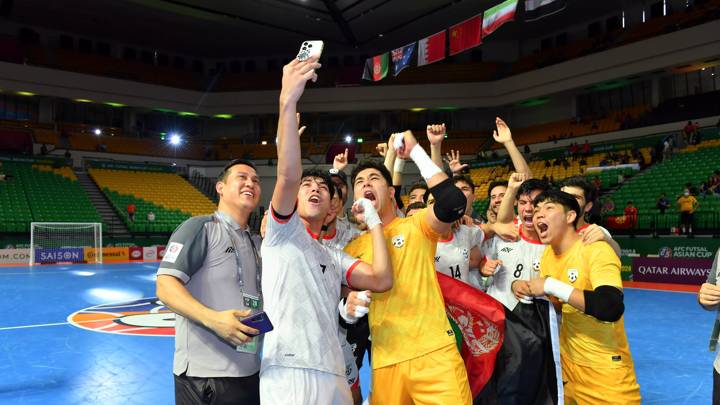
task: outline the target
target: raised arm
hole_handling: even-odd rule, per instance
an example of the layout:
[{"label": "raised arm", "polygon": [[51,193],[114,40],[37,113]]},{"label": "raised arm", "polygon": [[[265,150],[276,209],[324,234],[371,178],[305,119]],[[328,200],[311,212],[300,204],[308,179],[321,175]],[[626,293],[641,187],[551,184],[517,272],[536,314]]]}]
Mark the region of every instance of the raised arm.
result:
[{"label": "raised arm", "polygon": [[511,159],[516,172],[519,173],[524,173],[528,179],[533,177],[529,167],[522,154],[513,141],[510,129],[504,121],[500,118],[496,116],[496,125],[497,129],[493,133],[493,137],[497,143],[502,143]]},{"label": "raised arm", "polygon": [[512,173],[509,178],[507,191],[505,193],[498,210],[497,222],[503,224],[509,224],[514,222],[515,215],[514,204],[518,190],[527,177],[522,173]]},{"label": "raised arm", "polygon": [[300,183],[302,170],[299,133],[297,123],[297,103],[302,95],[308,80],[316,81],[317,77],[315,72],[321,65],[317,62],[317,58],[312,58],[305,61],[294,59],[283,68],[282,87],[279,102],[279,112],[277,142],[278,165],[277,170],[277,179],[272,198],[272,206],[275,212],[281,215],[290,215],[294,208]]},{"label": "raised arm", "polygon": [[349,275],[348,280],[349,284],[355,289],[368,290],[375,292],[383,292],[392,288],[393,284],[392,266],[381,221],[377,212],[370,201],[364,198],[360,198],[352,205],[352,213],[362,222],[366,223],[371,234],[373,250],[372,253],[372,264],[368,264],[364,262],[359,262]]},{"label": "raised arm", "polygon": [[394,142],[399,157],[412,159],[420,170],[421,175],[427,183],[429,190],[435,199],[432,209],[426,210],[428,223],[436,233],[444,234],[449,231],[453,222],[461,218],[465,212],[467,199],[463,193],[457,188],[443,171],[434,163],[423,149],[417,142],[411,131],[406,131],[397,135]]},{"label": "raised arm", "polygon": [[427,125],[426,132],[428,140],[430,143],[431,156],[431,160],[442,170],[443,169],[442,150],[442,143],[444,138],[446,134],[446,128],[444,123],[442,124],[431,124]]}]

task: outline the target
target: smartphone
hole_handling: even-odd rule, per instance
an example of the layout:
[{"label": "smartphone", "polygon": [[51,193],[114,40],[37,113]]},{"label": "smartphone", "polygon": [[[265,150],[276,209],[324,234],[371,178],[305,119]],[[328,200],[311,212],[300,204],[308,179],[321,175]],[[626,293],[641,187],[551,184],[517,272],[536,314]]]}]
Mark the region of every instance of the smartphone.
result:
[{"label": "smartphone", "polygon": [[324,45],[323,41],[319,40],[312,40],[308,41],[304,41],[301,46],[297,58],[299,61],[304,61],[316,55],[319,60],[322,53]]},{"label": "smartphone", "polygon": [[266,333],[273,330],[274,328],[268,317],[265,312],[260,312],[249,317],[242,319],[241,322],[245,325],[253,328],[259,331],[258,335]]}]

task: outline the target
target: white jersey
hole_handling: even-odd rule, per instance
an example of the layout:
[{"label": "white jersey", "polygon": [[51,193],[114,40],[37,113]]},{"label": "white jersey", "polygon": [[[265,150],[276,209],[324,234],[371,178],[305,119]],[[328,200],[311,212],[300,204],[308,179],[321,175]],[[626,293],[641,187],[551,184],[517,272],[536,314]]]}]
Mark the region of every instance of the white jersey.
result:
[{"label": "white jersey", "polygon": [[512,282],[516,280],[528,280],[539,276],[540,264],[540,259],[546,246],[539,241],[533,241],[524,236],[520,226],[520,240],[513,242],[505,241],[497,236],[493,237],[486,247],[486,258],[491,259],[500,259],[503,264],[498,266],[490,281],[487,293],[499,301],[509,309],[513,310],[518,302],[511,289]]},{"label": "white jersey", "polygon": [[474,283],[470,282],[478,279],[470,276],[469,262],[471,249],[476,246],[480,249],[484,240],[484,232],[477,226],[472,226],[460,225],[455,231],[451,233],[448,240],[438,240],[435,256],[435,270],[478,288],[477,280]]},{"label": "white jersey", "polygon": [[312,369],[345,377],[345,367],[338,332],[338,306],[341,284],[347,284],[346,276],[360,261],[343,252],[322,245],[312,237],[296,212],[287,220],[278,219],[271,207],[271,215],[268,219],[266,235],[262,245],[263,273],[262,288],[264,303],[264,309],[274,326],[274,330],[265,334],[263,354],[261,364],[261,374],[272,366]]},{"label": "white jersey", "polygon": [[348,221],[340,221],[339,217],[336,222],[334,235],[324,237],[321,243],[332,248],[342,250],[351,241],[359,235],[363,233]]}]

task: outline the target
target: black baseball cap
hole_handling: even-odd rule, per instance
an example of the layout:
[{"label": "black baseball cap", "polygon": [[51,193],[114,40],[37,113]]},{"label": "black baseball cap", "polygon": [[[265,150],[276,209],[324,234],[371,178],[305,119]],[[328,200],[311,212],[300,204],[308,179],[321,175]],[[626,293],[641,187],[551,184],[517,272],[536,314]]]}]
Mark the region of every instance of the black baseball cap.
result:
[{"label": "black baseball cap", "polygon": [[344,186],[348,186],[347,176],[343,171],[333,168],[332,168],[328,171],[331,177],[337,177],[346,185]]}]

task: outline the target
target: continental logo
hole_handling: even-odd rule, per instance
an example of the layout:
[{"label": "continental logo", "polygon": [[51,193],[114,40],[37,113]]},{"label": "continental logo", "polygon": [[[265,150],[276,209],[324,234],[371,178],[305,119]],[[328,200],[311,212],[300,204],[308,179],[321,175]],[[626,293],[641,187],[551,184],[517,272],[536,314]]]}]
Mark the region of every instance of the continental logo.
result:
[{"label": "continental logo", "polygon": [[80,328],[96,332],[124,335],[169,336],[175,336],[175,315],[160,301],[155,296],[132,301],[94,306],[72,313],[67,319],[70,324]]}]

